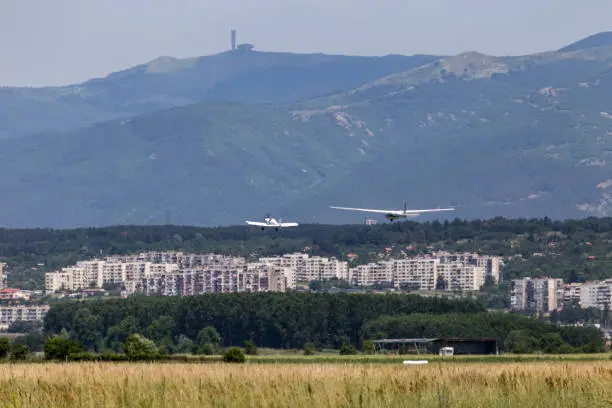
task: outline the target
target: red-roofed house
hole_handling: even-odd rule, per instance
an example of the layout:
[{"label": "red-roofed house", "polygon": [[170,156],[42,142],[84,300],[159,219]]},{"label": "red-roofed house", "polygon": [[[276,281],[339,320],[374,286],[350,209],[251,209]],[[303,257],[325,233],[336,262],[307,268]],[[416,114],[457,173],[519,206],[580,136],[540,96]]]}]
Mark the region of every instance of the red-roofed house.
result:
[{"label": "red-roofed house", "polygon": [[29,293],[24,293],[21,289],[11,288],[8,288],[0,290],[0,300],[6,300],[23,299],[28,300],[30,297]]}]

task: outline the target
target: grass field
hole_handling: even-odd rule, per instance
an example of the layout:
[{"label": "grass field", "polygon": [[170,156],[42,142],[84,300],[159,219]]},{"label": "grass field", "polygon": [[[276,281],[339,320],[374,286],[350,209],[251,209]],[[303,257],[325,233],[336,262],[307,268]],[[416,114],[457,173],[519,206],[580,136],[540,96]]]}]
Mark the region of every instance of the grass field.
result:
[{"label": "grass field", "polygon": [[[501,363],[554,362],[583,362],[612,361],[612,353],[600,353],[598,354],[532,354],[516,355],[512,354],[496,355],[460,355],[449,357],[441,357],[437,355],[362,355],[347,355],[343,356],[327,354],[322,354],[310,356],[296,355],[267,355],[247,356],[247,362],[254,364],[377,364],[400,364],[405,360],[426,360],[431,364],[486,363]],[[213,359],[216,357],[208,357]]]},{"label": "grass field", "polygon": [[151,363],[122,363],[6,364],[0,368],[0,406],[11,407],[229,407],[477,407],[495,408],[500,407],[612,407],[612,362],[566,362],[496,363],[469,363],[420,366],[338,364],[284,364],[268,365],[250,364],[238,365],[214,363],[209,364]]}]

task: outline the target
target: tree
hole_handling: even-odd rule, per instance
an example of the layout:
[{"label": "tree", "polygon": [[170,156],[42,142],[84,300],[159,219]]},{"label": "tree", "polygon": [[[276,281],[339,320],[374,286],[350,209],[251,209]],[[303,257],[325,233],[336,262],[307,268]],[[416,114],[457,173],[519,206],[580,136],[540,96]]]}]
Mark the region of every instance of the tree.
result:
[{"label": "tree", "polygon": [[130,360],[153,359],[159,357],[159,351],[157,347],[154,342],[150,340],[139,334],[131,334],[127,339],[124,348],[125,353]]},{"label": "tree", "polygon": [[371,355],[375,354],[375,347],[374,343],[370,340],[366,340],[363,344],[362,350],[364,354],[368,354]]},{"label": "tree", "polygon": [[504,344],[504,349],[507,351],[518,354],[525,354],[534,352],[537,348],[537,339],[531,336],[520,330],[509,331]]},{"label": "tree", "polygon": [[491,291],[495,292],[498,286],[493,277],[489,275],[486,275],[485,278],[484,284],[481,289],[482,291],[487,292]]},{"label": "tree", "polygon": [[257,348],[255,344],[252,340],[246,340],[245,343],[245,353],[248,355],[257,355]]},{"label": "tree", "polygon": [[587,353],[599,353],[603,351],[604,349],[602,342],[603,341],[592,340],[591,341],[582,347],[582,352]]},{"label": "tree", "polygon": [[246,358],[243,352],[239,348],[235,347],[231,348],[224,353],[223,357],[223,361],[229,363],[243,363],[246,359]]},{"label": "tree", "polygon": [[308,286],[311,291],[320,291],[323,287],[323,282],[319,280],[313,280],[308,283]]},{"label": "tree", "polygon": [[609,302],[605,302],[602,314],[601,324],[603,328],[607,328],[606,329],[610,327],[610,304]]},{"label": "tree", "polygon": [[304,355],[308,356],[309,355],[314,355],[315,351],[315,347],[313,343],[312,342],[309,342],[305,343],[303,348],[304,352]]},{"label": "tree", "polygon": [[16,361],[21,361],[26,360],[29,354],[29,350],[26,345],[18,344],[14,344],[11,349],[10,356],[11,360]]},{"label": "tree", "polygon": [[71,337],[80,339],[84,347],[97,350],[98,342],[102,339],[101,335],[102,329],[102,322],[100,316],[95,316],[88,308],[78,310],[74,317],[72,327],[72,335]]},{"label": "tree", "polygon": [[24,336],[20,336],[14,339],[14,343],[18,344],[22,344],[27,346],[29,350],[34,352],[43,351],[44,344],[45,342],[45,338],[41,331],[36,331],[29,333]]},{"label": "tree", "polygon": [[81,347],[79,343],[70,339],[59,336],[54,336],[46,340],[43,348],[46,360],[63,360],[67,358],[70,354],[77,353],[81,351]]},{"label": "tree", "polygon": [[184,335],[180,335],[177,344],[175,348],[175,352],[180,353],[185,353],[185,354],[194,352],[196,348],[194,342],[186,336]]},{"label": "tree", "polygon": [[139,331],[138,323],[135,317],[130,315],[125,317],[119,324],[112,326],[108,328],[107,335],[104,340],[105,346],[117,352],[122,351],[124,345],[129,335],[136,333]]},{"label": "tree", "polygon": [[209,343],[207,343],[198,348],[196,350],[197,353],[203,355],[214,355],[216,351],[216,349]]},{"label": "tree", "polygon": [[357,350],[356,349],[352,344],[345,343],[341,345],[340,351],[340,355],[353,355],[357,354]]},{"label": "tree", "polygon": [[7,332],[12,333],[29,333],[34,331],[40,328],[40,322],[34,321],[27,321],[17,320],[10,324],[9,328],[8,328]]},{"label": "tree", "polygon": [[207,326],[199,331],[196,339],[197,353],[207,355],[211,355],[220,347],[221,338],[219,334],[215,328],[211,326]]},{"label": "tree", "polygon": [[549,354],[558,353],[560,348],[564,343],[559,333],[547,333],[542,336],[541,341],[542,351]]},{"label": "tree", "polygon": [[448,285],[446,280],[442,275],[438,275],[436,282],[436,285],[435,290],[439,291],[443,291],[447,289]]},{"label": "tree", "polygon": [[172,317],[163,315],[156,319],[149,325],[147,329],[148,337],[153,341],[161,348],[163,347],[164,349],[169,350],[173,347],[173,334],[175,330],[176,324],[175,320]]},{"label": "tree", "polygon": [[6,358],[8,355],[11,349],[11,344],[8,338],[4,337],[0,337],[0,359]]}]

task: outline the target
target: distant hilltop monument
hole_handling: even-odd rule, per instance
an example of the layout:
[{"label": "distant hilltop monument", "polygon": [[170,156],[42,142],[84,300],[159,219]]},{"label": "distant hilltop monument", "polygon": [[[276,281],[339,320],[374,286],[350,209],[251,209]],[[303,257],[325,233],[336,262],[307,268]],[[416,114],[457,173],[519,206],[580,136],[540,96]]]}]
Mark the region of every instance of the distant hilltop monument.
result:
[{"label": "distant hilltop monument", "polygon": [[235,51],[246,52],[250,51],[254,48],[254,44],[247,43],[237,44],[237,31],[233,28],[230,33],[231,37],[231,51]]},{"label": "distant hilltop monument", "polygon": [[237,30],[233,29],[231,31],[231,51],[236,50],[236,31]]}]

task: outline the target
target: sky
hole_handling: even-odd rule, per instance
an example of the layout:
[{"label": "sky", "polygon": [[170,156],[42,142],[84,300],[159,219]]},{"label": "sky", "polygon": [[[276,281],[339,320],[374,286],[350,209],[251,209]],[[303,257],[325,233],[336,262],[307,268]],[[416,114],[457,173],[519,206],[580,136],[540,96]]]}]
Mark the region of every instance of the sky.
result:
[{"label": "sky", "polygon": [[494,55],[516,55],[556,49],[594,33],[612,30],[612,0],[404,0],[43,0],[0,0],[0,84],[15,86],[43,86],[76,83],[150,61],[161,55],[182,58],[212,54],[226,50],[230,45],[230,29],[235,28],[239,42],[253,43],[256,49],[264,51],[318,52],[349,55],[424,54],[448,55],[472,50]]}]

